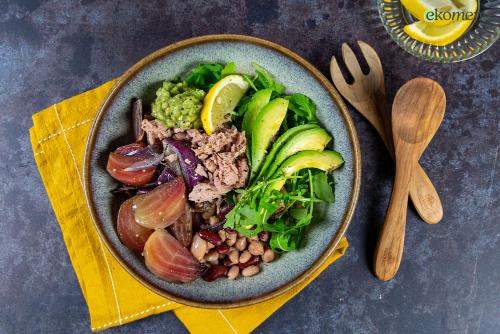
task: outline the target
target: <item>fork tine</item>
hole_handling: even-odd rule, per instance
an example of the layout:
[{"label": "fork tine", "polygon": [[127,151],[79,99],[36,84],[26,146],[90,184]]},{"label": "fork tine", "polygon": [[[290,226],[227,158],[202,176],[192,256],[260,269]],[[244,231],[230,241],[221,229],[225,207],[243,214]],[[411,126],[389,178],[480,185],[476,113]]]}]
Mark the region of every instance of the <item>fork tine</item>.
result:
[{"label": "fork tine", "polygon": [[383,70],[381,62],[379,57],[375,50],[368,44],[364,41],[358,40],[357,42],[361,50],[366,62],[370,68],[370,72],[374,72],[372,71],[383,73]]},{"label": "fork tine", "polygon": [[330,72],[332,80],[334,84],[341,94],[345,97],[350,88],[350,85],[346,82],[335,57],[336,56],[332,56],[330,63]]},{"label": "fork tine", "polygon": [[360,78],[364,76],[361,69],[358,61],[354,53],[350,47],[345,43],[343,43],[342,46],[342,53],[343,59],[347,67],[355,81]]}]

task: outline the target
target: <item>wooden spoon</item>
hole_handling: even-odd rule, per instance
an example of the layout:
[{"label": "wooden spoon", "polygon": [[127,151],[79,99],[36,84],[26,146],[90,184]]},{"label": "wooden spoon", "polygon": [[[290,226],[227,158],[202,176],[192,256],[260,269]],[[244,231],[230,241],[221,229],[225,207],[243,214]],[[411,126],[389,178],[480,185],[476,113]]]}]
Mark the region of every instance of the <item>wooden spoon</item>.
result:
[{"label": "wooden spoon", "polygon": [[392,111],[392,130],[395,149],[396,171],[395,179],[392,193],[384,224],[380,233],[375,253],[374,267],[376,276],[381,280],[386,281],[394,277],[399,267],[402,257],[404,242],[406,218],[407,214],[408,195],[413,175],[419,159],[440,125],[444,116],[446,101],[445,93],[439,84],[431,79],[423,78],[417,78],[408,82],[399,89],[394,100]]},{"label": "wooden spoon", "polygon": [[[354,80],[353,84],[347,84],[339,67],[336,58],[332,56],[330,67],[331,77],[336,87],[346,100],[372,124],[384,142],[391,156],[394,157],[394,146],[392,141],[391,116],[386,104],[384,76],[381,62],[375,50],[365,42],[357,41],[371,72],[366,75],[362,72],[356,56],[346,42],[342,46],[342,57]],[[443,208],[438,194],[431,181],[421,166],[417,163],[410,187],[410,197],[418,213],[424,222],[431,224],[437,224],[443,218]]]}]

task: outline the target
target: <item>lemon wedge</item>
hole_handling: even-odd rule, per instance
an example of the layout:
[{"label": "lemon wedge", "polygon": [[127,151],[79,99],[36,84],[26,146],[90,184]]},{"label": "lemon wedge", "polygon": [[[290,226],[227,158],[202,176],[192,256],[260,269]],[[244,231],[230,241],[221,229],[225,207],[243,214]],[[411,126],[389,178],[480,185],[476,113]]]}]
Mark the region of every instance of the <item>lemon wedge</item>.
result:
[{"label": "lemon wedge", "polygon": [[[437,46],[447,45],[453,42],[462,36],[472,24],[474,21],[474,17],[470,20],[454,21],[443,26],[436,26],[427,22],[421,21],[405,26],[404,30],[409,36],[418,41]],[[472,12],[475,14],[477,10],[477,0],[461,0],[460,3],[463,6],[461,11]]]},{"label": "lemon wedge", "polygon": [[248,83],[239,75],[229,75],[217,82],[208,92],[204,99],[203,107],[201,113],[201,119],[203,127],[206,133],[210,135],[218,128],[227,121],[230,114],[247,91],[249,87]]},{"label": "lemon wedge", "polygon": [[412,38],[423,43],[439,46],[448,45],[460,37],[468,28],[471,23],[466,21],[451,23],[445,26],[437,27],[424,22],[420,21],[404,27],[404,31]]},{"label": "lemon wedge", "polygon": [[461,10],[450,0],[401,0],[402,5],[416,18],[420,21],[427,22],[432,25],[437,26],[443,26],[453,21],[450,18],[449,20],[443,19],[429,21],[425,16],[426,13],[434,11],[436,9],[440,12],[458,12]]}]

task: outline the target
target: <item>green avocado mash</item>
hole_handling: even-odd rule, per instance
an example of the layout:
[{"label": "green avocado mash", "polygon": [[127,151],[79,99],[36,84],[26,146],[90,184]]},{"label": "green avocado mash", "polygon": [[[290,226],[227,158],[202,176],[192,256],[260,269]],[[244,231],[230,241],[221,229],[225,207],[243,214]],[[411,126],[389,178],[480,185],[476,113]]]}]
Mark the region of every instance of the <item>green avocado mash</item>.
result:
[{"label": "green avocado mash", "polygon": [[185,82],[176,83],[165,81],[162,86],[156,92],[157,97],[152,106],[152,115],[169,128],[198,128],[202,125],[200,117],[200,113],[202,108],[202,101],[205,95],[203,90],[189,87]]}]

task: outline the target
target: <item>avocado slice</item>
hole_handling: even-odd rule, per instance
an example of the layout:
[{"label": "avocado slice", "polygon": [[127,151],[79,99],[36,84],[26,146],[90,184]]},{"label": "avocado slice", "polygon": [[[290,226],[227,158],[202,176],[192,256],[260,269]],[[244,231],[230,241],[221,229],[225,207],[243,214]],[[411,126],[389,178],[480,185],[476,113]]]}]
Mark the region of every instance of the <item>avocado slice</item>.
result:
[{"label": "avocado slice", "polygon": [[344,164],[344,160],[342,156],[339,152],[332,150],[326,150],[321,152],[313,151],[302,151],[287,159],[280,167],[277,173],[286,176],[290,176],[302,169],[307,168],[311,168],[320,169],[326,172],[334,170],[340,167]]},{"label": "avocado slice", "polygon": [[[273,144],[272,149],[267,156],[265,161],[256,179],[257,181],[264,174],[274,160],[275,156],[284,144],[291,138],[295,135],[302,131],[314,128],[320,128],[315,124],[306,124],[298,126],[289,129],[278,138]],[[273,174],[267,173],[271,176]]]},{"label": "avocado slice", "polygon": [[251,175],[250,180],[252,180],[256,175],[263,162],[265,155],[273,137],[276,135],[286,115],[288,104],[288,100],[281,98],[276,98],[264,106],[256,118],[252,128],[251,157]]},{"label": "avocado slice", "polygon": [[259,90],[253,95],[248,104],[247,110],[243,117],[242,126],[242,130],[245,131],[248,143],[250,143],[251,139],[253,125],[258,115],[264,106],[269,103],[272,92],[272,89],[268,88],[268,89]]},{"label": "avocado slice", "polygon": [[[278,170],[274,173],[273,178],[283,176],[287,177],[292,175],[302,169],[309,168],[313,168],[320,169],[326,172],[334,170],[340,167],[344,164],[344,160],[341,154],[333,150],[326,150],[321,152],[315,151],[302,151],[292,156],[285,160]],[[278,180],[270,184],[266,191],[279,190],[284,186],[286,180]]]},{"label": "avocado slice", "polygon": [[301,151],[323,151],[332,138],[324,129],[318,127],[306,130],[298,133],[285,143],[279,151],[269,169],[266,173],[268,177],[274,174],[274,173],[285,159]]}]

